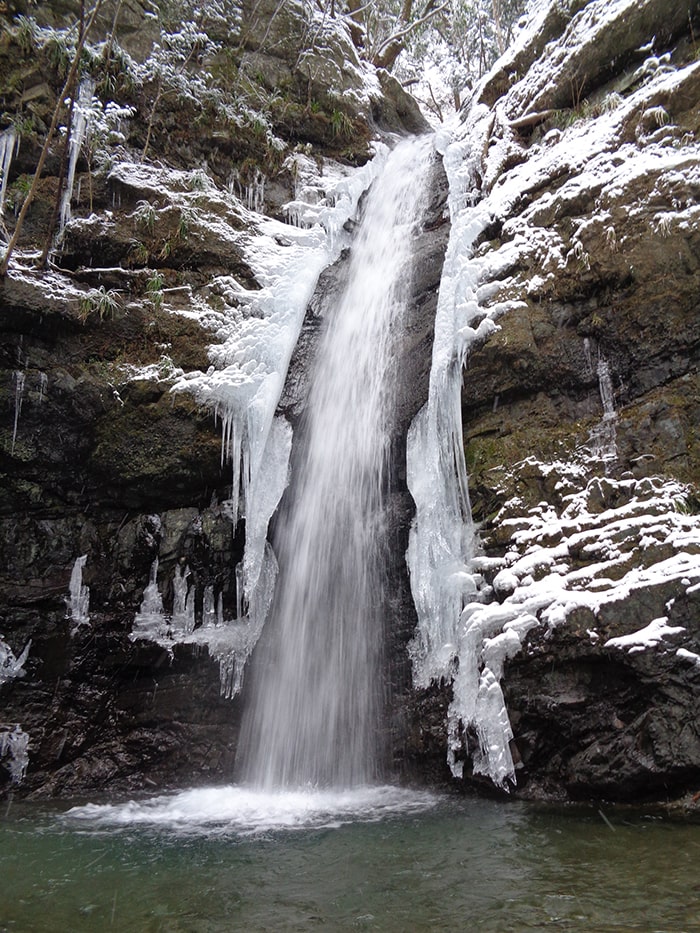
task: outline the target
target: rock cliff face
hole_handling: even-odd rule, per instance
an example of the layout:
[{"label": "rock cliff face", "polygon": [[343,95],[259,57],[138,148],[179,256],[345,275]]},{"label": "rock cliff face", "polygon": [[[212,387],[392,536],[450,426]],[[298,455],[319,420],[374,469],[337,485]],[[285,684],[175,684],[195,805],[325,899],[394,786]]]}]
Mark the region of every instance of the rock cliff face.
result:
[{"label": "rock cliff face", "polygon": [[[303,15],[304,6],[263,2],[238,4],[233,34],[217,19],[204,24],[213,46],[183,67],[171,62],[170,84],[142,68],[157,37],[135,1],[126,3],[116,34],[125,52],[93,60],[95,83],[134,111],[110,138],[109,158],[93,165],[84,150],[76,167],[83,184],[49,270],[34,269],[55,200],[62,147],[56,141],[9,274],[0,283],[1,440],[0,539],[0,792],[68,795],[230,779],[240,717],[236,701],[222,697],[236,675],[225,652],[176,635],[181,628],[236,614],[244,528],[231,521],[231,465],[221,461],[221,433],[211,410],[172,386],[211,366],[208,347],[223,340],[225,318],[264,292],[258,254],[273,247],[286,256],[294,240],[259,215],[283,219],[286,204],[305,198],[319,211],[329,190],[325,164],[337,175],[367,161],[369,140],[382,130],[417,132],[425,126],[415,106],[388,75],[369,74],[344,31]],[[698,12],[686,2],[548,4],[536,24],[475,91],[460,131],[471,172],[469,202],[489,216],[470,261],[478,275],[474,322],[490,317],[499,329],[470,347],[464,376],[463,417],[472,506],[482,545],[472,568],[480,574],[483,605],[526,608],[533,621],[520,652],[505,659],[502,680],[520,794],[550,798],[660,799],[700,788],[700,538],[696,484],[700,476],[697,297],[700,292]],[[415,692],[406,648],[416,623],[403,562],[412,507],[400,471],[392,495],[396,534],[389,678],[395,699],[387,736],[397,770],[409,779],[448,783],[446,713],[454,693],[447,680]],[[9,164],[4,224],[11,233],[61,84],[61,58],[40,29],[66,25],[41,7],[35,33],[7,17],[0,41],[5,108],[19,115],[20,146]],[[406,428],[426,396],[436,296],[449,224],[445,216],[446,181],[437,162],[431,218],[416,245],[415,301],[407,341],[401,428]],[[279,411],[293,423],[303,408],[305,359],[312,351],[318,318],[342,275],[342,262],[322,275],[295,352]],[[465,764],[460,786],[485,784],[470,766],[478,738],[465,727],[454,755]],[[138,617],[159,629],[155,640],[131,638]],[[186,84],[200,67],[215,77],[205,89]],[[183,601],[180,581],[186,572],[194,604]],[[165,608],[148,619],[148,593]],[[111,27],[107,5],[95,42]],[[73,22],[78,4],[66,4],[60,14]]]},{"label": "rock cliff face", "polygon": [[[700,785],[700,621],[698,614],[700,559],[697,483],[700,474],[697,310],[700,267],[698,143],[700,78],[691,5],[648,3],[551,4],[528,38],[502,60],[475,93],[465,112],[464,146],[470,163],[474,210],[489,215],[471,261],[476,274],[474,321],[488,317],[498,325],[495,333],[470,347],[464,374],[463,417],[473,511],[483,547],[473,566],[484,575],[484,599],[496,599],[503,619],[529,616],[522,650],[504,662],[502,685],[512,728],[518,792],[528,796],[650,798],[679,795]],[[423,694],[416,715],[416,743],[421,750],[446,748],[445,710],[452,698],[451,688]],[[472,780],[470,757],[480,740],[464,726],[456,757],[466,757],[465,780]]]}]

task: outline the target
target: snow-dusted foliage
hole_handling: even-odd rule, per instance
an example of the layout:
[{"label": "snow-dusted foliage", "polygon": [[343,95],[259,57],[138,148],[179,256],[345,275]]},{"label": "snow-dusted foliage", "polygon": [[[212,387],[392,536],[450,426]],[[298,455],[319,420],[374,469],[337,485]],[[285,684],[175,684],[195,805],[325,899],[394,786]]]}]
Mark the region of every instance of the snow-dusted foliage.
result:
[{"label": "snow-dusted foliage", "polygon": [[522,0],[458,0],[433,19],[429,19],[424,26],[408,36],[406,49],[396,63],[396,75],[402,82],[407,84],[429,118],[440,123],[447,121],[460,106],[472,87],[491,67],[503,51],[508,48],[521,31],[521,15],[527,3]]},{"label": "snow-dusted foliage", "polygon": [[154,47],[150,55],[142,65],[137,68],[138,77],[145,83],[154,83],[157,87],[153,108],[157,106],[163,93],[170,93],[177,97],[193,102],[198,108],[208,95],[211,79],[211,73],[205,68],[195,66],[202,63],[220,47],[196,21],[183,21],[179,27],[170,31],[162,29],[160,40]]},{"label": "snow-dusted foliage", "polygon": [[104,103],[94,94],[95,86],[93,79],[85,78],[81,83],[76,101],[74,101],[70,135],[68,171],[60,207],[58,237],[71,217],[71,203],[74,194],[75,176],[78,159],[81,153],[86,157],[91,172],[96,168],[99,161],[105,158],[110,148],[124,141],[125,137],[122,132],[122,124],[135,113],[135,108],[128,106],[122,106],[111,100]]}]

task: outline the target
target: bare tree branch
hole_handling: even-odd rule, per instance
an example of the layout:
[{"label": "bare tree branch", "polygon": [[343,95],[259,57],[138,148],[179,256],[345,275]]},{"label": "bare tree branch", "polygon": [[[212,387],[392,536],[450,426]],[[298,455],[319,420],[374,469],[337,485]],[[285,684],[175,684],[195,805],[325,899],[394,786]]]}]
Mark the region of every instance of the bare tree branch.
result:
[{"label": "bare tree branch", "polygon": [[381,44],[373,56],[372,62],[375,66],[390,70],[404,47],[406,38],[415,30],[439,14],[449,9],[450,5],[448,1],[436,8],[429,3],[423,15],[412,22],[407,22],[403,28],[398,29]]}]

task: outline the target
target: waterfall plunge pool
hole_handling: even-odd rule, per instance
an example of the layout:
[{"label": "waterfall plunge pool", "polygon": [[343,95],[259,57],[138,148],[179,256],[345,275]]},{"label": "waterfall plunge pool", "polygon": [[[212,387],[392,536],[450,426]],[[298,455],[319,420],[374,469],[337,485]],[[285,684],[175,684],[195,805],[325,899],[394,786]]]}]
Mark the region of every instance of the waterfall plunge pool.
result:
[{"label": "waterfall plunge pool", "polygon": [[190,791],[121,805],[90,805],[63,811],[25,802],[6,806],[0,818],[0,929],[11,931],[205,931],[368,930],[387,931],[472,930],[497,932],[530,930],[609,931],[700,931],[700,826],[675,823],[644,811],[595,807],[547,808],[519,802],[500,803],[384,788],[328,793],[265,794],[234,787]]}]

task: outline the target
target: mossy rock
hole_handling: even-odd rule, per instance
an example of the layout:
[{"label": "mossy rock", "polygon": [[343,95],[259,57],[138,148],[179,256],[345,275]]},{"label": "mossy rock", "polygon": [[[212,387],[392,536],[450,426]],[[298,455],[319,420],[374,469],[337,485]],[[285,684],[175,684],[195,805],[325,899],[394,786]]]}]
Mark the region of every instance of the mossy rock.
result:
[{"label": "mossy rock", "polygon": [[221,467],[221,439],[210,413],[196,406],[189,397],[164,391],[157,400],[137,390],[133,398],[127,397],[123,404],[111,410],[98,421],[95,431],[95,444],[89,464],[106,485],[106,494],[131,507],[148,509],[188,499],[207,502],[213,491],[224,483]]}]

